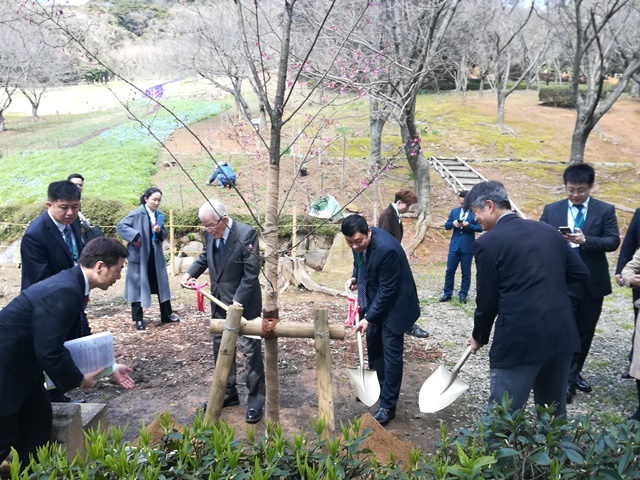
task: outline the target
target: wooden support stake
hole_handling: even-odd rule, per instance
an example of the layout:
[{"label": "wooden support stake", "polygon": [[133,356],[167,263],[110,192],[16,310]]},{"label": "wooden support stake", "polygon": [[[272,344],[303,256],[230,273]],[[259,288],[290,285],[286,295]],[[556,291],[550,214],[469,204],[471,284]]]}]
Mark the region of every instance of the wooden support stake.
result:
[{"label": "wooden support stake", "polygon": [[333,396],[331,372],[331,361],[329,332],[328,313],[326,309],[319,309],[314,311],[314,318],[317,378],[318,396],[319,418],[325,420],[323,434],[323,438],[327,438],[333,440],[335,435],[335,425]]},{"label": "wooden support stake", "polygon": [[[314,326],[309,324],[293,323],[285,323],[281,322],[276,325],[274,332],[275,336],[279,338],[287,337],[288,338],[314,338]],[[250,320],[249,321],[241,320],[239,328],[239,335],[253,335],[262,336],[262,322]],[[344,325],[328,325],[330,339],[344,340],[345,336],[345,329]],[[214,334],[218,334],[222,333],[226,327],[226,323],[218,319],[212,319],[210,323],[210,333]]]},{"label": "wooden support stake", "polygon": [[279,423],[280,394],[280,390],[278,366],[278,338],[264,339],[265,347],[265,369],[266,391],[266,406],[265,417],[268,422],[275,423]]},{"label": "wooden support stake", "polygon": [[221,341],[220,348],[216,362],[216,366],[209,394],[207,408],[205,414],[205,418],[216,423],[219,421],[226,389],[227,381],[235,355],[238,333],[238,329],[241,319],[243,311],[242,307],[234,306],[230,306],[228,310]]},{"label": "wooden support stake", "polygon": [[170,217],[169,223],[170,231],[169,229],[170,237],[170,267],[171,275],[174,276],[176,275],[175,268],[174,249],[175,251],[175,239],[173,210],[171,209],[169,213]]}]

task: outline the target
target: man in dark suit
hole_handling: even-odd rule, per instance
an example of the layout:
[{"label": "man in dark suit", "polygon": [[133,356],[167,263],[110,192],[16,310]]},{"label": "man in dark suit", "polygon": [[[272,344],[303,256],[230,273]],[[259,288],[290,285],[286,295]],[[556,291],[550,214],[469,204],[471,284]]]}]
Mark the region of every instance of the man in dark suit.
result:
[{"label": "man in dark suit", "polygon": [[469,210],[464,208],[464,201],[467,191],[463,190],[459,194],[460,207],[451,210],[450,214],[445,224],[445,229],[449,230],[453,230],[449,248],[443,296],[440,298],[440,302],[445,302],[450,300],[453,293],[455,278],[455,273],[460,263],[462,278],[459,294],[459,301],[466,304],[471,281],[471,268],[473,256],[473,245],[476,233],[483,230],[475,220],[473,213]]},{"label": "man in dark suit", "polygon": [[555,227],[568,227],[564,236],[574,253],[580,256],[589,269],[590,274],[586,285],[576,285],[569,288],[575,321],[577,322],[580,337],[581,351],[574,356],[570,371],[567,403],[571,402],[576,389],[589,393],[593,387],[581,376],[582,370],[592,342],[596,327],[602,308],[604,297],[612,292],[608,263],[605,253],[615,251],[621,243],[614,206],[589,196],[595,180],[595,171],[590,164],[569,165],[564,171],[563,178],[568,198],[545,206],[540,221]]},{"label": "man in dark suit", "polygon": [[415,282],[405,253],[400,244],[384,230],[374,227],[369,227],[366,220],[361,215],[350,215],[343,220],[341,230],[354,256],[353,276],[348,282],[349,288],[358,290],[359,318],[355,330],[366,334],[369,366],[376,370],[381,386],[380,408],[374,417],[383,427],[395,418],[403,371],[404,332],[420,317],[420,310]]},{"label": "man in dark suit", "polygon": [[[68,351],[63,345],[85,305],[91,288],[106,290],[119,279],[128,253],[120,243],[112,239],[101,238],[90,242],[79,259],[79,266],[63,271],[24,290],[0,312],[0,463],[7,457],[11,447],[15,448],[23,465],[28,464],[28,456],[51,440],[52,430],[52,408],[44,386],[43,370],[60,390],[68,390],[76,387],[85,388],[94,387],[102,370],[82,374],[75,365]],[[118,365],[113,374],[114,379],[125,388],[133,388],[134,384],[128,374],[131,370],[123,365]]]},{"label": "man in dark suit", "polygon": [[78,217],[81,195],[81,190],[73,183],[69,181],[60,181],[49,184],[46,203],[47,209],[33,221],[27,228],[21,242],[22,280],[21,286],[22,290],[61,271],[75,266],[84,246],[81,234],[81,226]]},{"label": "man in dark suit", "polygon": [[[389,204],[382,212],[378,220],[378,227],[389,233],[401,243],[403,236],[403,227],[400,215],[406,213],[413,204],[417,203],[418,199],[414,192],[406,188],[404,188],[396,192],[394,202]],[[406,333],[419,338],[429,338],[429,333],[418,325],[415,322]]]},{"label": "man in dark suit", "polygon": [[[621,272],[626,265],[633,257],[635,253],[640,247],[640,207],[634,213],[621,246],[615,273],[616,282],[619,286],[623,286]],[[634,305],[640,298],[640,289],[632,287],[632,298],[634,313],[634,325],[637,320],[639,309]],[[632,345],[629,357],[630,360],[633,355],[633,350],[635,331],[630,344]],[[621,376],[624,378],[631,378],[628,370]]]},{"label": "man in dark suit", "polygon": [[567,284],[587,279],[588,270],[582,261],[569,248],[557,229],[537,222],[519,218],[511,211],[507,191],[500,182],[491,181],[476,184],[465,197],[465,207],[471,209],[485,233],[474,242],[474,251],[477,273],[477,291],[473,333],[468,342],[473,353],[489,342],[491,331],[495,321],[495,330],[490,353],[491,385],[489,409],[507,393],[511,399],[511,411],[523,408],[533,388],[535,403],[539,405],[556,404],[556,416],[564,416],[566,412],[566,387],[572,354],[580,350],[577,327],[573,320]]},{"label": "man in dark suit", "polygon": [[[203,226],[206,244],[204,251],[189,269],[182,279],[182,283],[188,285],[200,276],[208,267],[212,295],[228,305],[232,304],[243,306],[243,316],[249,320],[260,316],[262,307],[261,290],[258,276],[260,271],[259,242],[256,230],[248,225],[231,219],[227,214],[226,207],[219,201],[211,199],[202,205],[199,211],[199,217]],[[265,398],[265,377],[260,338],[256,339],[239,336],[238,343],[245,356],[245,382],[249,392],[246,419],[246,423],[256,423],[262,418]],[[239,399],[236,383],[236,364],[234,356],[232,368],[228,379],[223,407],[239,405]],[[226,312],[212,302],[212,318],[226,318]],[[222,335],[213,335],[214,355],[217,359]]]}]

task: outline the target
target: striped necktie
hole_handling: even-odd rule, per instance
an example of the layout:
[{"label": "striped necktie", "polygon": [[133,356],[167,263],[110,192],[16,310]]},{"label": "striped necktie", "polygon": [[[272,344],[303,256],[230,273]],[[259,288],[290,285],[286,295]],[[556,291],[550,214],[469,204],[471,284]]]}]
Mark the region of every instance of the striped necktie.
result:
[{"label": "striped necktie", "polygon": [[66,225],[63,230],[63,236],[74,261],[78,260],[77,259],[77,254],[73,242],[71,229],[69,225]]},{"label": "striped necktie", "polygon": [[366,293],[367,279],[367,269],[366,256],[364,252],[358,255],[361,257],[358,264],[357,278],[358,302],[360,311],[363,315],[366,312],[368,305]]}]

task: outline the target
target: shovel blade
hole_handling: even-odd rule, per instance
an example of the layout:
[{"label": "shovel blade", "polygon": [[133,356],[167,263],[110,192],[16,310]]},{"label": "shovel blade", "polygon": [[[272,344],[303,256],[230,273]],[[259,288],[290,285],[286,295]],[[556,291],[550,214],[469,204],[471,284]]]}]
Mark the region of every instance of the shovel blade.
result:
[{"label": "shovel blade", "polygon": [[454,381],[447,387],[451,380],[452,373],[442,366],[439,366],[429,378],[424,383],[421,388],[419,396],[419,408],[422,413],[434,413],[446,407],[452,403],[468,389],[468,385],[460,379],[456,377]]},{"label": "shovel blade", "polygon": [[347,372],[351,385],[360,401],[366,406],[370,407],[378,401],[380,394],[380,386],[376,371],[358,368],[347,368]]}]

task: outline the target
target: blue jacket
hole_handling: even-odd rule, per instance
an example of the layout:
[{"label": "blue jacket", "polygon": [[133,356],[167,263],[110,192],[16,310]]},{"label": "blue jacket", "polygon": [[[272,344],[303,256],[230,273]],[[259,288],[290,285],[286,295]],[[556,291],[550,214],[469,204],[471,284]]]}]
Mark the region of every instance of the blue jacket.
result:
[{"label": "blue jacket", "polygon": [[470,224],[466,227],[458,228],[454,228],[454,222],[460,218],[461,207],[452,209],[445,225],[445,229],[449,230],[453,229],[452,237],[450,243],[449,250],[452,252],[459,252],[469,254],[473,254],[473,244],[475,240],[475,234],[482,231],[482,227],[475,220],[473,213],[469,211],[466,221]]},{"label": "blue jacket", "polygon": [[228,166],[226,162],[222,162],[219,166],[213,173],[211,177],[213,179],[217,178],[219,174],[224,174],[222,178],[220,179],[223,184],[227,184],[231,183],[235,184],[236,180],[236,176],[234,172],[230,166]]}]

